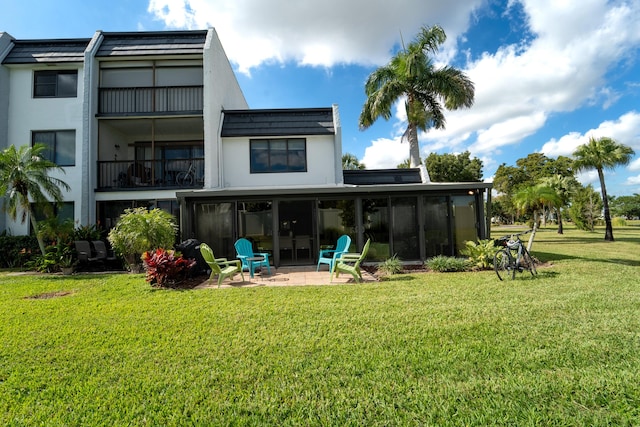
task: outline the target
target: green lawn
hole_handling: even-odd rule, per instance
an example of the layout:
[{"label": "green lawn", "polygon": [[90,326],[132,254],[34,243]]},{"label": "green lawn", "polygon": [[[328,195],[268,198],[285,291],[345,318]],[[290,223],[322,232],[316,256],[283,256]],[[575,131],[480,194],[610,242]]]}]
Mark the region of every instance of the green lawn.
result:
[{"label": "green lawn", "polygon": [[512,425],[639,425],[640,417],[640,224],[613,230],[617,242],[605,243],[602,230],[590,234],[569,229],[562,237],[549,227],[538,234],[531,253],[552,266],[540,268],[538,278],[519,273],[515,281],[500,282],[492,271],[473,273],[417,273],[393,276],[391,280],[360,285],[215,289],[184,291],[151,289],[141,275],[19,276],[0,273],[0,425],[92,426],[139,425]]}]

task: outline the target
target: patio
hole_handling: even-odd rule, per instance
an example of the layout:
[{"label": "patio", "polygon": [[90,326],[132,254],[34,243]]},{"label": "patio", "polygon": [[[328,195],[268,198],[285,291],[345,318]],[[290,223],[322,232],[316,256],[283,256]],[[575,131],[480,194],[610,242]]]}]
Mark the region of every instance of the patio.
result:
[{"label": "patio", "polygon": [[[339,277],[335,277],[331,283],[331,275],[326,266],[322,266],[319,272],[316,271],[316,266],[291,266],[275,268],[271,265],[271,275],[265,271],[257,272],[252,279],[247,271],[244,274],[244,282],[239,274],[235,275],[233,280],[227,279],[222,283],[220,288],[256,287],[261,286],[294,286],[356,284],[351,275],[342,273]],[[363,279],[361,283],[378,282],[377,278],[365,270],[362,270]],[[211,280],[203,283],[194,289],[218,288],[216,280]]]}]

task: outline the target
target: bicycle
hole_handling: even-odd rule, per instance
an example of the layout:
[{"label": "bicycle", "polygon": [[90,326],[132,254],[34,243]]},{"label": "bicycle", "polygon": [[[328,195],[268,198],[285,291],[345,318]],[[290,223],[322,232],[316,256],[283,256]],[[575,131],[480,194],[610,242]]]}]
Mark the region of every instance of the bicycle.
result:
[{"label": "bicycle", "polygon": [[514,280],[516,272],[522,272],[526,270],[530,272],[533,277],[538,274],[535,266],[535,262],[519,236],[532,232],[531,230],[501,237],[495,241],[496,246],[502,246],[495,254],[493,263],[495,272],[502,282],[503,277],[509,277]]},{"label": "bicycle", "polygon": [[176,176],[176,184],[179,186],[192,186],[194,182],[195,170],[193,163],[190,163],[187,171],[183,171],[179,172]]}]

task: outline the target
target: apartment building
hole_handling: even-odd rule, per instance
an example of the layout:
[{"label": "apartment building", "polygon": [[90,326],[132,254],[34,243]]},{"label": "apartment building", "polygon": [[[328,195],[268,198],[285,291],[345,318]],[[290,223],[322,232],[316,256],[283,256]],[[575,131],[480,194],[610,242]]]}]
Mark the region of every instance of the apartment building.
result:
[{"label": "apartment building", "polygon": [[[465,242],[487,236],[485,204],[491,185],[484,183],[429,183],[424,170],[342,171],[341,127],[338,106],[319,108],[250,110],[214,29],[200,31],[133,32],[119,33],[98,31],[87,39],[19,40],[0,32],[0,148],[41,142],[49,147],[48,156],[66,171],[60,177],[72,186],[57,214],[83,225],[98,223],[111,228],[125,208],[138,206],[157,207],[175,214],[180,223],[180,239],[195,238],[211,245],[217,256],[234,256],[233,242],[240,236],[252,239],[257,249],[271,251],[276,265],[313,263],[321,247],[334,243],[340,234],[351,234],[355,251],[370,237],[374,242],[370,251],[372,260],[383,260],[395,254],[405,260],[417,260],[439,254],[455,254]],[[16,234],[28,234],[29,226],[0,215],[0,229]]]}]

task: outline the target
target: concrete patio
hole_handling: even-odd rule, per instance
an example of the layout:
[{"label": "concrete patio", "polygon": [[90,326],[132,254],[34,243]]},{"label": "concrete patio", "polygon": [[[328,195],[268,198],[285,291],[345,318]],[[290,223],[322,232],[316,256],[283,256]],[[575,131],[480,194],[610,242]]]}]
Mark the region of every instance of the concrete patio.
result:
[{"label": "concrete patio", "polygon": [[[257,272],[252,279],[247,271],[244,274],[245,281],[243,282],[240,274],[235,275],[232,279],[225,279],[220,288],[256,287],[261,286],[293,286],[357,284],[349,274],[342,274],[331,281],[331,275],[326,266],[322,266],[319,272],[316,271],[316,266],[291,266],[275,268],[271,265],[271,275],[264,268],[261,272]],[[213,280],[207,281],[196,287],[196,289],[213,288],[217,288],[217,277]],[[362,272],[363,280],[359,283],[378,282],[377,278],[364,270]]]}]

